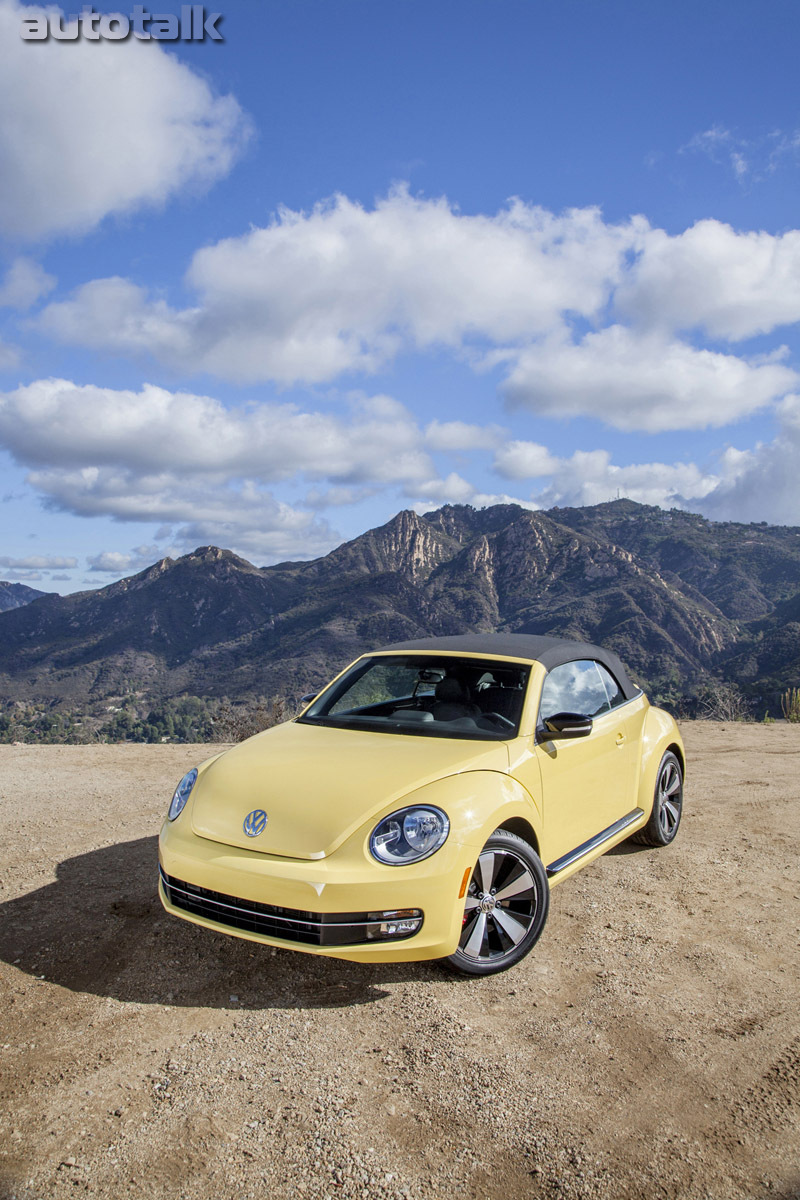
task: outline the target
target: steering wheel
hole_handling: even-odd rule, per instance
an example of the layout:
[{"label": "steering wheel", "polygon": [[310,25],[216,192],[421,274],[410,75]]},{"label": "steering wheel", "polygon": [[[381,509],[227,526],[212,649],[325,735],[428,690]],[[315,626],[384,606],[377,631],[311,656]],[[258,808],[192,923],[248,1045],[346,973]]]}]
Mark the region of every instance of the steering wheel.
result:
[{"label": "steering wheel", "polygon": [[494,722],[502,729],[508,729],[513,730],[515,727],[515,723],[501,714],[494,712],[489,712],[481,714],[485,717]]}]

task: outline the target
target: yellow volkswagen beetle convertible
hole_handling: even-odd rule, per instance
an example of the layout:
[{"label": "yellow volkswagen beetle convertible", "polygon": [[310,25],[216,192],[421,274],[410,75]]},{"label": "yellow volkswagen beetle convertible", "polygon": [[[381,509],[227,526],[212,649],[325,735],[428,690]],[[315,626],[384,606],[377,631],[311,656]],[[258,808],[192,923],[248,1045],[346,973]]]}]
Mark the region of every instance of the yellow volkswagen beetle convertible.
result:
[{"label": "yellow volkswagen beetle convertible", "polygon": [[534,946],[546,922],[550,889],[631,835],[648,846],[667,846],[676,835],[682,811],[684,749],[675,721],[650,704],[614,654],[589,644],[546,637],[495,634],[432,638],[397,644],[363,656],[336,677],[295,719],[256,735],[186,774],[176,789],[160,837],[160,898],[168,912],[209,928],[273,946],[367,962],[445,958],[455,970],[484,976],[511,967]]}]

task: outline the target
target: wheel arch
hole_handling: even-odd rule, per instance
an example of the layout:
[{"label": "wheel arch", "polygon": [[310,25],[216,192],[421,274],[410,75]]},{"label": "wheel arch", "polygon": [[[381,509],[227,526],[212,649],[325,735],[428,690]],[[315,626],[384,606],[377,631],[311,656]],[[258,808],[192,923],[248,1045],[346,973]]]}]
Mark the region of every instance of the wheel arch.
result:
[{"label": "wheel arch", "polygon": [[682,745],[674,742],[666,747],[665,753],[668,752],[672,752],[677,758],[680,764],[682,776],[685,782],[686,770],[685,753]]},{"label": "wheel arch", "polygon": [[642,753],[640,769],[638,793],[638,806],[648,815],[652,810],[655,785],[659,766],[665,753],[670,752],[674,753],[678,759],[685,779],[685,751],[677,724],[670,714],[656,707],[650,707],[647,711],[642,736]]},{"label": "wheel arch", "polygon": [[540,851],[539,840],[535,830],[529,821],[522,817],[512,817],[507,819],[500,825],[497,828],[506,830],[511,833],[515,834],[531,846],[541,858]]},{"label": "wheel arch", "polygon": [[449,967],[462,975],[484,976],[508,969],[527,954],[541,935],[549,910],[550,891],[546,871],[537,852],[531,844],[506,826],[514,820],[511,816],[504,825],[498,825],[487,839],[485,860],[482,852],[471,878],[470,888],[464,903],[461,934],[457,948],[447,959]]},{"label": "wheel arch", "polygon": [[416,793],[420,803],[434,802],[446,812],[461,844],[479,852],[494,831],[501,828],[522,837],[538,854],[541,843],[542,816],[536,801],[523,785],[512,776],[501,772],[483,770],[466,772],[448,777]]}]

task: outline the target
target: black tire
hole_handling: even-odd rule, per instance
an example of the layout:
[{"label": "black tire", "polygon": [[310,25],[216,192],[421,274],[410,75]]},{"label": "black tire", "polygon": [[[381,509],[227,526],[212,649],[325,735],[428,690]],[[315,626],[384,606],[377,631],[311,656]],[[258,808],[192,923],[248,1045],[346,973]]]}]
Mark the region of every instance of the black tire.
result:
[{"label": "black tire", "polygon": [[676,836],[680,822],[683,805],[683,773],[680,761],[674,753],[669,751],[662,758],[656,778],[652,811],[648,822],[642,829],[632,836],[630,840],[650,847],[661,847],[670,844]]},{"label": "black tire", "polygon": [[[541,934],[547,918],[549,903],[549,886],[545,870],[539,857],[530,845],[517,835],[505,830],[496,830],[486,843],[475,866],[466,896],[462,936],[457,950],[444,961],[453,970],[460,974],[484,976],[506,970],[522,959],[531,949]],[[511,888],[511,894],[503,896]]]}]

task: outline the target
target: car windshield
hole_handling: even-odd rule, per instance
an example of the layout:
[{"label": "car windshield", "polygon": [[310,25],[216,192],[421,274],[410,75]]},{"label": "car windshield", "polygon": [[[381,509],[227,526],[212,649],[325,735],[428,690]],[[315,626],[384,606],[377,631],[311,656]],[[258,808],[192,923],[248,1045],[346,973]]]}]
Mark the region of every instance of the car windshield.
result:
[{"label": "car windshield", "polygon": [[503,740],[517,736],[530,666],[465,657],[410,654],[370,657],[358,662],[314,701],[299,721],[329,726],[359,728],[397,734],[489,740]]}]

